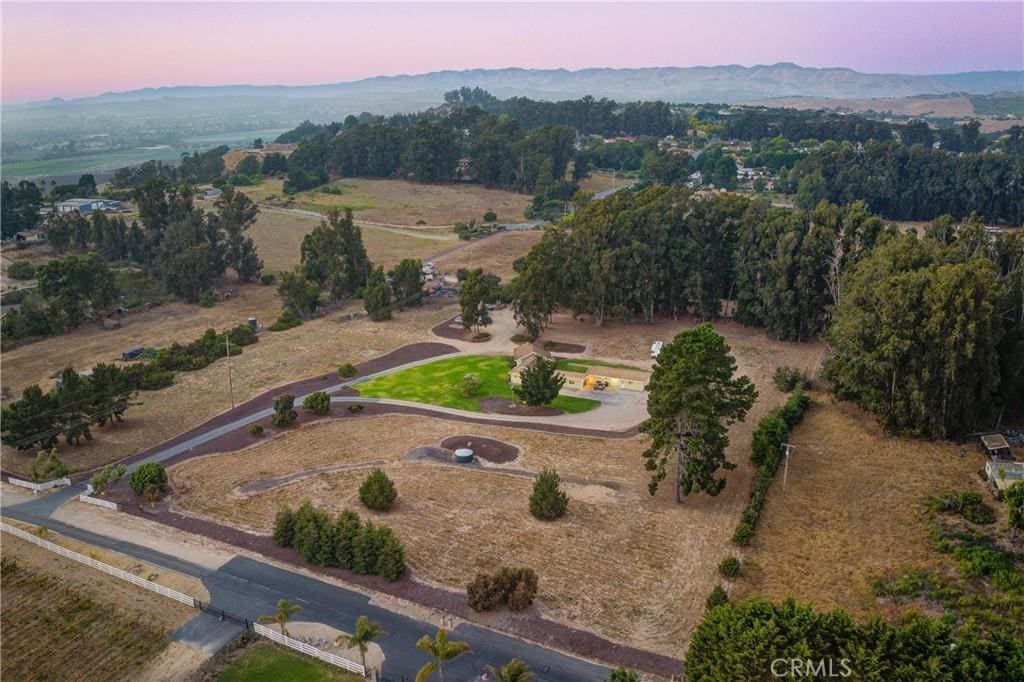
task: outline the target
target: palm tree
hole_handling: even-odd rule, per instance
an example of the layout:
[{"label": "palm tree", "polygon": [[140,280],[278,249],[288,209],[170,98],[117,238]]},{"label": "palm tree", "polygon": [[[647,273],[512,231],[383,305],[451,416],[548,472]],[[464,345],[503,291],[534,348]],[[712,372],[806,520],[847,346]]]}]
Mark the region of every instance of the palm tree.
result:
[{"label": "palm tree", "polygon": [[534,676],[525,662],[518,659],[512,659],[509,663],[499,668],[495,668],[492,666],[486,666],[486,672],[497,682],[531,682]]},{"label": "palm tree", "polygon": [[365,615],[360,615],[357,620],[355,631],[351,636],[345,635],[340,635],[335,642],[335,647],[344,644],[348,647],[358,647],[361,657],[361,662],[365,670],[366,664],[365,656],[368,649],[368,644],[377,638],[388,634],[381,627],[379,623],[372,621]]},{"label": "palm tree", "polygon": [[286,623],[291,619],[292,615],[302,611],[302,607],[285,599],[280,599],[277,604],[277,607],[274,615],[263,615],[258,617],[258,622],[263,623],[274,623],[280,626],[282,634],[289,637],[286,627]]},{"label": "palm tree", "polygon": [[424,665],[416,675],[415,682],[426,682],[436,670],[438,674],[438,678],[443,682],[443,667],[444,663],[453,659],[462,654],[470,651],[469,643],[458,641],[448,641],[448,631],[441,627],[434,638],[426,635],[416,642],[416,647],[431,656],[433,660]]}]

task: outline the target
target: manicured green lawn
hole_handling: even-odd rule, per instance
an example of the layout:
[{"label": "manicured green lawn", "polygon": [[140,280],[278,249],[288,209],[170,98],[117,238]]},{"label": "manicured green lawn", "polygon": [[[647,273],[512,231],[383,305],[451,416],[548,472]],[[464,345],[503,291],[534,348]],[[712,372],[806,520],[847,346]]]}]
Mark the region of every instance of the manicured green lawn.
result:
[{"label": "manicured green lawn", "polygon": [[[429,404],[477,412],[483,411],[478,400],[489,397],[497,397],[515,400],[514,395],[508,383],[509,359],[505,356],[460,356],[440,360],[404,370],[355,386],[363,396],[395,399]],[[584,412],[597,407],[599,401],[564,395],[556,398],[551,405],[568,413]],[[481,387],[475,396],[468,398],[462,396],[458,389],[459,382],[467,373],[475,373],[481,381]]]},{"label": "manicured green lawn", "polygon": [[364,679],[336,667],[298,653],[285,650],[269,644],[260,643],[253,645],[237,660],[224,670],[218,678],[218,682],[355,682]]}]

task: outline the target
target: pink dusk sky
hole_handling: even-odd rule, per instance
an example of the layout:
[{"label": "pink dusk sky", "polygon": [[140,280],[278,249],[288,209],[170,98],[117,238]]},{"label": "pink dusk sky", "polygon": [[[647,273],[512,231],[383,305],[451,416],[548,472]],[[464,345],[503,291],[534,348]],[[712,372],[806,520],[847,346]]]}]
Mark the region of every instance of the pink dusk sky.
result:
[{"label": "pink dusk sky", "polygon": [[563,68],[765,64],[786,61],[814,67],[843,66],[866,72],[923,74],[1024,68],[1024,2],[996,3],[831,3],[696,3],[692,4],[502,3],[447,4],[207,3],[96,3],[2,2],[2,101],[11,102],[59,97],[69,98],[152,86],[246,84],[314,84],[346,81],[379,75],[413,74],[445,69],[520,67]]}]

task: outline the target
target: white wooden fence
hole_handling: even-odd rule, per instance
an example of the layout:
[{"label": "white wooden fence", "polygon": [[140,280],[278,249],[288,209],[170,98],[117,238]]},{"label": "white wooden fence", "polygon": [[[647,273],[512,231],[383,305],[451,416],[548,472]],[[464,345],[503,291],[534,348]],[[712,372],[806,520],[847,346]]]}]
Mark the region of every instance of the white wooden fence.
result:
[{"label": "white wooden fence", "polygon": [[[68,549],[23,530],[5,523],[0,523],[2,530],[65,557],[96,569],[195,608],[200,608],[199,602],[192,597],[140,577]],[[363,665],[324,651],[275,631],[261,624],[253,622],[252,627],[256,633],[280,644],[354,673],[365,676],[365,669]],[[88,498],[94,502],[112,503],[94,498]]]},{"label": "white wooden fence", "polygon": [[43,539],[19,528],[1,523],[2,530],[65,557],[96,569],[192,607],[196,607],[195,601],[192,597],[96,560]]},{"label": "white wooden fence", "polygon": [[94,488],[91,483],[86,485],[86,491],[79,495],[79,500],[82,502],[91,504],[113,510],[114,511],[120,511],[120,506],[116,503],[111,501],[93,497]]},{"label": "white wooden fence", "polygon": [[255,632],[278,643],[328,663],[342,668],[354,673],[365,676],[365,669],[363,665],[321,650],[300,641],[284,635],[270,628],[258,623],[253,623],[253,628]]},{"label": "white wooden fence", "polygon": [[41,483],[35,483],[12,477],[8,477],[8,482],[14,485],[30,489],[37,492],[60,486],[66,486],[71,485],[71,480],[67,477],[52,480]]}]

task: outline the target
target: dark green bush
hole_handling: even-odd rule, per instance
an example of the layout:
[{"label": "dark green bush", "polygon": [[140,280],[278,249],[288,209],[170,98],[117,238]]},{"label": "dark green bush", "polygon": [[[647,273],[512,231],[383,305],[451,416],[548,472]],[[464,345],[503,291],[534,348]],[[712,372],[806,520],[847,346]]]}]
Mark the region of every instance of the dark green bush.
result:
[{"label": "dark green bush", "polygon": [[31,279],[35,276],[36,270],[34,266],[29,261],[21,260],[16,260],[10,264],[7,270],[7,275],[13,279],[20,280],[27,280]]},{"label": "dark green bush", "polygon": [[285,394],[275,398],[273,406],[274,412],[271,419],[273,425],[279,427],[287,426],[294,422],[297,418],[298,414],[294,407],[295,396],[289,394]]},{"label": "dark green bush", "polygon": [[260,437],[264,433],[264,429],[262,425],[256,424],[251,424],[248,428],[249,434],[255,437]]},{"label": "dark green bush", "polygon": [[337,372],[338,377],[342,379],[348,379],[356,376],[357,370],[353,364],[347,362],[339,365]]},{"label": "dark green bush", "polygon": [[737,557],[731,556],[722,560],[719,565],[719,571],[724,577],[731,578],[737,577],[740,573],[741,567],[741,562]]},{"label": "dark green bush", "polygon": [[936,497],[931,497],[926,500],[926,507],[933,512],[942,513],[953,513],[958,514],[966,520],[978,524],[992,524],[995,520],[995,514],[994,509],[984,502],[983,496],[979,492],[967,491],[952,491]]},{"label": "dark green bush", "polygon": [[542,520],[551,520],[561,517],[566,512],[569,498],[560,488],[560,477],[555,470],[544,469],[537,477],[529,501],[530,512],[535,517]]},{"label": "dark green bush", "polygon": [[276,281],[276,275],[271,273],[266,273],[261,275],[260,280],[260,284],[267,286],[274,284]]},{"label": "dark green bush", "polygon": [[805,389],[809,384],[809,379],[805,372],[797,368],[785,366],[780,366],[775,371],[773,375],[773,384],[782,392],[791,392],[797,389]]},{"label": "dark green bush", "polygon": [[214,306],[215,302],[215,298],[213,292],[210,290],[206,290],[202,292],[202,293],[198,301],[198,305],[208,308]]},{"label": "dark green bush", "polygon": [[287,547],[292,546],[294,537],[295,525],[295,514],[289,507],[283,507],[277,514],[274,521],[272,537],[275,543],[280,546]]},{"label": "dark green bush", "polygon": [[162,464],[155,462],[149,462],[140,465],[132,474],[130,480],[130,486],[133,492],[141,496],[150,486],[154,486],[161,492],[166,490],[168,479],[166,471]]},{"label": "dark green bush", "polygon": [[397,491],[394,484],[382,469],[374,468],[365,479],[359,489],[359,498],[368,508],[380,511],[385,511],[392,508],[397,497]]},{"label": "dark green bush", "polygon": [[298,326],[302,324],[302,320],[292,308],[285,308],[281,313],[279,317],[268,329],[273,332],[286,330]]},{"label": "dark green bush", "polygon": [[728,595],[722,585],[716,585],[715,587],[706,599],[705,605],[707,610],[729,603]]},{"label": "dark green bush", "polygon": [[322,415],[330,412],[330,397],[325,391],[317,391],[307,395],[303,402],[303,407],[307,410],[315,414]]}]

